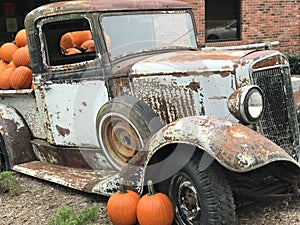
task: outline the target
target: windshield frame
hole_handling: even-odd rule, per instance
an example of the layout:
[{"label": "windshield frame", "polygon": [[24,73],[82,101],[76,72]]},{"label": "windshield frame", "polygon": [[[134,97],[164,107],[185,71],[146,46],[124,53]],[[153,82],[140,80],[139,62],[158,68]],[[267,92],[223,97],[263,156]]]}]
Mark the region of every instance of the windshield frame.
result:
[{"label": "windshield frame", "polygon": [[[160,11],[154,10],[156,11],[145,11],[123,12],[118,12],[112,13],[114,12],[105,13],[101,14],[99,18],[100,23],[106,45],[107,51],[111,59],[115,59],[122,58],[128,55],[137,54],[145,52],[162,51],[173,51],[177,49],[186,50],[199,50],[199,46],[197,37],[197,33],[194,19],[193,14],[190,10],[176,10]],[[189,36],[190,45],[175,45],[157,46],[149,48],[131,49],[133,50],[121,52],[120,54],[114,54],[111,50],[111,39],[107,33],[109,33],[108,29],[104,29],[107,27],[104,23],[103,19],[111,17],[119,17],[119,18],[127,16],[131,16],[135,17],[140,16],[146,16],[153,17],[153,19],[155,15],[173,15],[176,14],[186,16],[187,22],[186,28],[191,28],[186,32]],[[155,42],[153,41],[159,42],[155,39],[147,41],[151,42]],[[147,40],[141,40],[146,41]]]}]

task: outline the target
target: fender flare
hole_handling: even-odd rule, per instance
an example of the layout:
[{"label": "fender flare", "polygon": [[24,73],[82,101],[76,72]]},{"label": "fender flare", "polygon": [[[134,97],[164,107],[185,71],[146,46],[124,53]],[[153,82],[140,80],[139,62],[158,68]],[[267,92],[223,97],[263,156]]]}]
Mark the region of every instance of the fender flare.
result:
[{"label": "fender flare", "polygon": [[171,144],[182,143],[195,146],[209,154],[224,167],[229,170],[235,172],[248,172],[256,169],[275,161],[283,161],[290,162],[300,169],[300,164],[295,160],[285,151],[280,147],[259,133],[247,127],[237,123],[223,119],[207,116],[193,116],[180,119],[165,126],[150,139],[145,148],[149,152],[145,164],[146,168],[155,153],[156,153],[165,146]]},{"label": "fender flare", "polygon": [[32,140],[32,136],[29,128],[19,112],[14,108],[8,105],[0,104],[0,133],[4,141],[4,145],[2,151],[6,151],[5,154],[6,154],[10,169],[15,165],[18,164],[30,161],[35,160],[35,158],[30,141]]}]

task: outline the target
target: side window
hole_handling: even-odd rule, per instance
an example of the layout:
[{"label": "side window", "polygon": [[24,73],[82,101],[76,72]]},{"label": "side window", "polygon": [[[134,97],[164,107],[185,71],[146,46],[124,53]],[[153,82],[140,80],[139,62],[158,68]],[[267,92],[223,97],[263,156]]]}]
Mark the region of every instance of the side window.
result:
[{"label": "side window", "polygon": [[206,42],[230,41],[240,40],[240,15],[241,11],[240,0],[225,0],[221,1],[217,0],[205,0],[205,18]]},{"label": "side window", "polygon": [[53,66],[69,64],[82,62],[94,59],[96,57],[95,50],[94,39],[93,41],[91,30],[88,21],[85,19],[76,19],[78,20],[73,20],[54,22],[45,24],[43,28],[43,32],[44,34],[47,63],[48,65]]}]

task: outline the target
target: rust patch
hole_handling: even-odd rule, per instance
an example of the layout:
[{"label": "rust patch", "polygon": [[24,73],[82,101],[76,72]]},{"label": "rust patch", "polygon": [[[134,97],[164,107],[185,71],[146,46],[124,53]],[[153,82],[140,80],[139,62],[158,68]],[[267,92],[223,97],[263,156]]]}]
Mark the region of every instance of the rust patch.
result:
[{"label": "rust patch", "polygon": [[293,94],[294,99],[295,103],[295,107],[298,109],[300,109],[300,91],[294,91]]},{"label": "rust patch", "polygon": [[279,55],[275,55],[275,56],[270,57],[266,59],[262,60],[259,62],[253,65],[253,69],[257,69],[267,67],[274,66],[282,64],[287,64],[287,62],[285,58],[283,56]]},{"label": "rust patch", "polygon": [[226,77],[230,75],[231,73],[226,71],[222,71],[219,73],[221,77]]},{"label": "rust patch", "polygon": [[64,137],[70,134],[70,130],[65,128],[59,127],[61,126],[56,125],[56,128],[60,135]]},{"label": "rust patch", "polygon": [[61,166],[52,164],[47,164],[36,161],[22,164],[20,164],[14,167],[14,170],[42,179],[46,180],[66,186],[72,188],[83,191],[90,192],[94,192],[93,189],[98,183],[106,179],[111,175],[115,174],[115,171],[108,171],[110,170],[102,171],[98,171],[85,169],[66,167]]},{"label": "rust patch", "polygon": [[152,142],[148,143],[147,148],[149,145],[150,156],[158,150],[159,146],[163,146],[167,143],[176,143],[180,142],[185,143],[190,143],[204,149],[224,166],[233,171],[246,172],[258,168],[275,160],[278,161],[288,161],[294,163],[296,162],[285,151],[268,139],[251,129],[240,124],[212,117],[186,117],[168,125],[153,137]]},{"label": "rust patch", "polygon": [[185,87],[188,88],[196,92],[198,92],[198,91],[200,88],[200,83],[198,82],[193,81],[189,83],[190,84]]}]

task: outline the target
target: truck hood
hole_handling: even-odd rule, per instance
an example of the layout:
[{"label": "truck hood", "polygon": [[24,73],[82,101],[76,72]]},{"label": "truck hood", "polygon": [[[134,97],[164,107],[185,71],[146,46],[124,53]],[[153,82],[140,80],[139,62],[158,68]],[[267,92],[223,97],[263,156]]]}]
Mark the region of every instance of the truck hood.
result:
[{"label": "truck hood", "polygon": [[[269,54],[274,51],[256,51],[252,50],[228,50],[222,51],[218,50],[192,51],[181,51],[165,53],[148,57],[134,63],[131,68],[130,76],[146,76],[158,74],[168,74],[172,73],[181,74],[200,73],[215,72],[222,74],[222,72],[230,72],[234,71],[238,64],[242,63],[245,64],[245,61],[252,61],[256,58]],[[250,54],[254,54],[253,58]]]},{"label": "truck hood", "polygon": [[156,74],[167,74],[174,73],[178,74],[191,73],[197,72],[198,73],[212,71],[225,72],[234,70],[234,66],[243,56],[247,55],[251,51],[246,51],[182,51],[165,53],[149,57],[137,62],[132,66],[131,75],[134,76],[144,76]]}]

